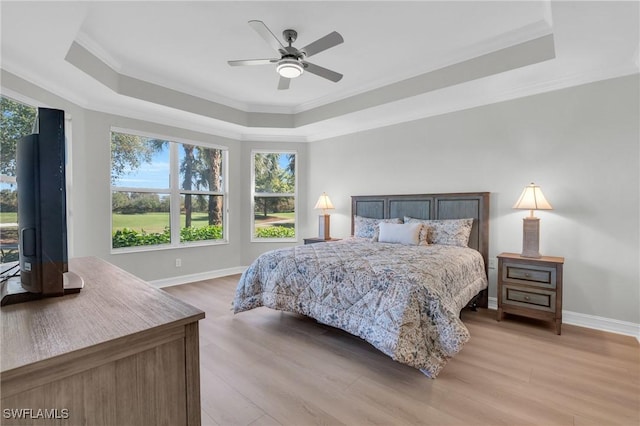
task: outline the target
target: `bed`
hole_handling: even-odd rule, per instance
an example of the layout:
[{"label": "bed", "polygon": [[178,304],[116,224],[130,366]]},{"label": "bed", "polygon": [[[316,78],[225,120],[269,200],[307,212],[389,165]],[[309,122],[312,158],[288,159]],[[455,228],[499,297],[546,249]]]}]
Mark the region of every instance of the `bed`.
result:
[{"label": "bed", "polygon": [[[240,279],[233,304],[234,312],[238,313],[262,306],[304,315],[362,338],[396,361],[415,367],[431,378],[436,377],[450,358],[460,351],[470,335],[460,318],[460,311],[466,307],[487,307],[487,277],[489,193],[471,193],[371,196],[352,196],[352,237],[338,241],[285,248],[264,253],[249,266]],[[444,224],[450,227],[464,222],[468,247],[440,238],[447,235],[430,232]],[[400,244],[389,238],[390,230],[411,231],[412,244]]]}]

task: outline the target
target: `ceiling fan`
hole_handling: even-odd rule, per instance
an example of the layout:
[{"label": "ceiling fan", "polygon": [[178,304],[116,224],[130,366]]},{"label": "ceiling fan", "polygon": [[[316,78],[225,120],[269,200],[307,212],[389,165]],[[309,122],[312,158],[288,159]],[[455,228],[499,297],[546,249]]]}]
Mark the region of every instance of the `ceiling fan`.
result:
[{"label": "ceiling fan", "polygon": [[300,49],[294,48],[292,44],[297,38],[297,32],[292,29],[283,30],[283,37],[288,46],[283,45],[280,41],[261,20],[250,20],[249,24],[270,46],[279,52],[281,58],[238,60],[227,61],[230,66],[238,66],[276,64],[276,70],[280,76],[278,90],[284,90],[289,88],[291,79],[300,76],[305,70],[309,72],[337,83],[344,76],[336,72],[306,61],[307,58],[337,45],[344,41],[341,35],[336,30]]}]

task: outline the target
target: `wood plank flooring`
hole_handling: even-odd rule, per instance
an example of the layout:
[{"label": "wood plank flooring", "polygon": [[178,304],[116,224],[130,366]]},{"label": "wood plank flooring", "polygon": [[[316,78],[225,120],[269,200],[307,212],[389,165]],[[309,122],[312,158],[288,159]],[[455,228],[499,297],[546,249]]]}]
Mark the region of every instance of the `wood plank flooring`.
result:
[{"label": "wood plank flooring", "polygon": [[261,308],[233,315],[231,305],[239,275],[166,288],[169,293],[205,311],[207,317],[200,322],[202,423],[206,425],[361,425],[365,424],[394,425],[640,425],[640,347],[636,339],[563,324],[561,337],[543,322],[514,317],[497,323],[495,310],[463,311],[462,317],[473,338],[433,381],[416,370],[393,361],[359,338],[298,315]]}]

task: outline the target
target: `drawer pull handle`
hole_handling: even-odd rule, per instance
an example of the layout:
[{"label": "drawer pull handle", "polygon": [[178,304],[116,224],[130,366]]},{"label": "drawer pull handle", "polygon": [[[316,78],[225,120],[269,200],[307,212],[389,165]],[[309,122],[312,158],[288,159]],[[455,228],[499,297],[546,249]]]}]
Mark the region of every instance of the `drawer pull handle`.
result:
[{"label": "drawer pull handle", "polygon": [[526,278],[530,278],[531,276],[531,274],[530,273],[526,273],[524,274]]},{"label": "drawer pull handle", "polygon": [[529,296],[525,296],[524,298],[527,302],[528,300],[529,302],[530,298]]}]

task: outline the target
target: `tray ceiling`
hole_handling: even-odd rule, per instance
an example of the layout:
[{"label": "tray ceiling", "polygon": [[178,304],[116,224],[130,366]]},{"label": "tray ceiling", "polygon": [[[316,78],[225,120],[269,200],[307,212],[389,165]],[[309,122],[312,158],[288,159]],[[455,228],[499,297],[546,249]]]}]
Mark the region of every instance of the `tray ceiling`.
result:
[{"label": "tray ceiling", "polygon": [[[341,1],[251,2],[242,1],[144,2],[2,2],[2,68],[84,107],[243,139],[314,140],[584,83],[638,72],[638,2],[565,2],[533,1],[494,2],[428,1],[394,2]],[[312,62],[345,74],[336,84],[307,73],[292,81],[288,91],[277,91],[278,76],[274,66],[230,67],[226,60],[274,57],[273,51],[246,23],[253,18],[264,21],[278,37],[285,28],[298,30],[298,48],[335,30],[344,36],[345,43],[314,56]]]}]

